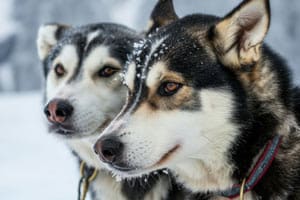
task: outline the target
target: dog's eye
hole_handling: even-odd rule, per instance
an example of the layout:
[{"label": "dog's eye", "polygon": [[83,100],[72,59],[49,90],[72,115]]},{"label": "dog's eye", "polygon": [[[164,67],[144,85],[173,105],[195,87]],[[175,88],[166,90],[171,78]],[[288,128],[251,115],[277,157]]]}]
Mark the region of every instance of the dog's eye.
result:
[{"label": "dog's eye", "polygon": [[54,70],[57,76],[60,77],[64,76],[66,72],[62,64],[59,63],[55,65]]},{"label": "dog's eye", "polygon": [[161,84],[158,90],[159,95],[164,96],[170,96],[175,94],[182,86],[182,84],[174,82],[165,82]]},{"label": "dog's eye", "polygon": [[98,72],[98,76],[103,77],[109,77],[116,73],[116,72],[120,70],[116,68],[108,65],[106,66],[105,66]]}]

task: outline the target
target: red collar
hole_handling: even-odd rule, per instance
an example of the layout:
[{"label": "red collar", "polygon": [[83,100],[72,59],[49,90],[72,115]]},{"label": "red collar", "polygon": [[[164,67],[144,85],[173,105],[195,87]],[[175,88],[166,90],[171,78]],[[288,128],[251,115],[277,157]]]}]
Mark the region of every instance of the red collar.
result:
[{"label": "red collar", "polygon": [[237,184],[233,185],[230,189],[223,191],[219,193],[220,195],[231,199],[238,197],[240,194],[241,190],[245,193],[253,189],[258,183],[266,173],[271,165],[278,151],[278,147],[280,146],[282,136],[277,136],[268,142],[265,148],[254,167],[251,171],[250,174],[246,180],[244,184]]}]

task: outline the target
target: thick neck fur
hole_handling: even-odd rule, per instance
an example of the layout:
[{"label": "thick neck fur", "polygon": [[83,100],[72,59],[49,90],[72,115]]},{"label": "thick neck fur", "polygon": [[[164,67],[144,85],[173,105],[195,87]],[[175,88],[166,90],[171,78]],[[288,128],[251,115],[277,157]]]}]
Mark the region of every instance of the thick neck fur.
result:
[{"label": "thick neck fur", "polygon": [[289,71],[286,67],[285,63],[274,53],[265,46],[264,46],[262,59],[254,67],[251,72],[239,72],[237,73],[242,83],[246,90],[249,101],[248,105],[252,118],[252,122],[250,126],[245,126],[242,130],[241,136],[237,139],[236,143],[242,143],[239,147],[237,146],[232,156],[234,162],[237,167],[233,175],[240,182],[251,169],[254,163],[257,155],[264,147],[267,141],[271,139],[276,135],[282,135],[282,142],[277,155],[269,170],[252,192],[255,198],[268,199],[298,199],[295,185],[297,185],[296,181],[299,181],[299,165],[300,167],[299,157],[300,149],[297,144],[300,142],[299,129],[293,108],[295,103],[292,100],[292,88],[289,77]]},{"label": "thick neck fur", "polygon": [[[299,185],[300,177],[300,135],[300,130],[298,126],[294,111],[294,103],[292,100],[292,88],[289,77],[289,72],[283,61],[266,46],[262,49],[263,55],[260,61],[249,70],[241,70],[233,72],[241,84],[243,91],[237,91],[236,95],[239,102],[245,102],[236,107],[236,114],[235,121],[239,126],[239,133],[228,152],[225,160],[222,165],[218,166],[218,162],[212,167],[204,163],[200,160],[190,160],[184,164],[175,168],[179,181],[194,192],[216,192],[229,187],[233,184],[240,184],[247,176],[256,162],[258,157],[264,148],[267,142],[276,135],[282,135],[282,142],[279,148],[278,153],[270,168],[253,190],[249,193],[245,199],[300,199],[300,193]],[[219,198],[213,195],[212,199]]]}]

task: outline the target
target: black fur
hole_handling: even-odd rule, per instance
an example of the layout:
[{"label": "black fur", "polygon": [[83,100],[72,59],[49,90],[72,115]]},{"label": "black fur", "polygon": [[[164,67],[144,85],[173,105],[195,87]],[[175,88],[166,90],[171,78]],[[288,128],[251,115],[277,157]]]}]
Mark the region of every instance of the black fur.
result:
[{"label": "black fur", "polygon": [[[294,113],[298,120],[300,107],[299,98],[300,93],[298,88],[293,88],[290,72],[283,59],[266,45],[262,45],[262,57],[257,65],[265,65],[265,62],[269,62],[268,66],[277,82],[273,83],[277,93],[274,93],[274,99],[262,100],[247,87],[243,84],[238,72],[229,66],[225,66],[217,59],[210,59],[205,47],[192,36],[191,32],[196,34],[197,30],[208,30],[207,39],[210,40],[214,37],[210,28],[219,21],[219,18],[213,16],[199,15],[191,15],[174,22],[151,35],[140,49],[141,53],[135,55],[132,59],[136,64],[148,68],[155,62],[162,60],[168,64],[170,70],[182,74],[188,85],[199,90],[206,88],[226,88],[234,94],[235,110],[232,120],[241,127],[239,135],[232,144],[227,155],[229,160],[234,166],[234,172],[232,178],[239,183],[246,177],[253,164],[254,159],[264,147],[268,141],[278,134],[284,134],[275,132],[285,118],[278,118],[277,112],[281,112]],[[299,133],[292,125],[291,130],[283,140],[279,152],[284,155],[284,153],[291,153],[284,159],[280,158],[276,158],[270,169],[252,191],[255,196],[260,199],[299,199],[300,188],[299,184],[300,176],[300,161],[299,152],[296,147],[300,140]],[[140,103],[146,101],[147,91],[146,85],[141,78],[136,77],[135,88],[131,98],[135,97],[134,91],[141,87],[144,93],[139,98]],[[156,52],[158,56],[153,56],[149,58],[149,62],[145,64],[151,45],[147,45],[148,41],[154,43],[165,37],[164,43],[157,48]],[[272,110],[267,104],[276,106],[278,103],[283,105],[282,110]],[[251,73],[255,66],[248,66],[250,67],[242,73]],[[204,198],[200,193],[193,198],[200,199]],[[137,74],[142,74],[141,69],[137,69]],[[144,74],[146,77],[148,69],[146,69]],[[205,45],[209,45],[208,41]],[[168,46],[167,50],[164,46]]]},{"label": "black fur", "polygon": [[154,32],[160,27],[164,26],[171,23],[173,21],[178,19],[178,17],[176,13],[175,12],[172,0],[159,0],[152,12],[150,18],[152,20],[151,22],[152,24],[151,25],[146,32],[146,34],[150,34]]},{"label": "black fur", "polygon": [[297,118],[299,124],[300,120],[300,89],[299,87],[295,87],[294,89],[293,87],[292,94],[292,99],[294,103],[293,105],[295,107],[293,108]]}]

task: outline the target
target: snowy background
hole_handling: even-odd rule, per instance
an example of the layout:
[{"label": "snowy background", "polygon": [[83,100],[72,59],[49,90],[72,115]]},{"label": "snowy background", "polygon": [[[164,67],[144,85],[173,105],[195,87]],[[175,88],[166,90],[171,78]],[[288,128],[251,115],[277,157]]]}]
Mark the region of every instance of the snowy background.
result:
[{"label": "snowy background", "polygon": [[[42,111],[41,90],[43,83],[41,73],[41,66],[37,56],[35,43],[37,31],[40,24],[48,22],[57,22],[74,25],[74,26],[98,22],[114,22],[121,23],[138,30],[142,30],[146,25],[151,11],[156,1],[151,0],[52,0],[0,0],[0,120],[0,198],[4,200],[31,200],[42,199],[69,200],[76,198],[77,176],[77,169],[74,160],[66,147],[52,136],[46,133]],[[300,0],[271,0],[273,14],[271,28],[266,41],[286,58],[294,73],[295,82],[300,83],[299,77],[300,73]],[[174,0],[175,7],[179,16],[200,12],[223,16],[241,1],[239,0]]]}]

